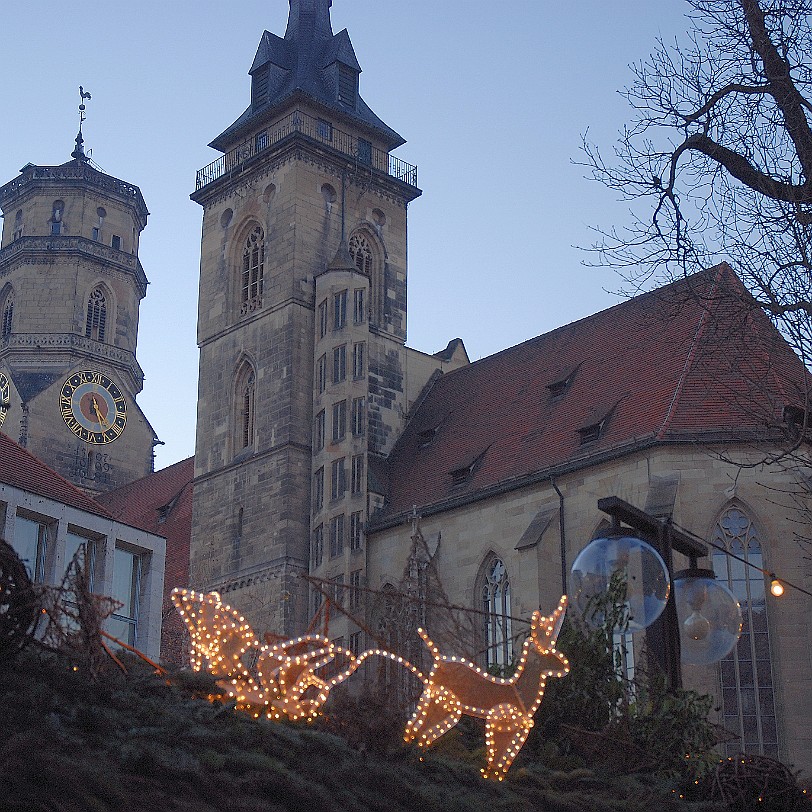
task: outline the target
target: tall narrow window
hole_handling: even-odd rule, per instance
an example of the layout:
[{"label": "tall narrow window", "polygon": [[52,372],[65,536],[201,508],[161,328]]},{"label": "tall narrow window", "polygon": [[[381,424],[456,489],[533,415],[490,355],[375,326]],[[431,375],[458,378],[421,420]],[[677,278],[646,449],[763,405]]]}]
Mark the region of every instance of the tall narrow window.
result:
[{"label": "tall narrow window", "polygon": [[354,398],[352,402],[352,410],[351,423],[353,436],[363,436],[365,432],[365,400],[362,396],[361,398]]},{"label": "tall narrow window", "polygon": [[47,526],[43,523],[17,515],[15,523],[14,536],[12,540],[12,545],[26,567],[30,578],[34,581],[44,581],[47,546]]},{"label": "tall narrow window", "polygon": [[9,337],[12,331],[14,304],[13,298],[9,297],[4,305],[2,317],[2,332],[0,336],[4,339]]},{"label": "tall narrow window", "polygon": [[314,423],[314,451],[318,451],[324,449],[325,433],[325,411],[321,410],[316,416]]},{"label": "tall narrow window", "polygon": [[346,345],[341,345],[333,349],[333,374],[332,379],[333,383],[339,383],[345,380],[346,376]]},{"label": "tall narrow window", "polygon": [[249,363],[245,362],[237,375],[236,393],[236,426],[235,447],[237,453],[253,446],[255,441],[256,397],[255,374],[253,368]]},{"label": "tall narrow window", "polygon": [[326,388],[326,378],[327,374],[326,363],[326,356],[323,355],[318,358],[316,369],[316,382],[318,393],[320,394],[324,392]]},{"label": "tall narrow window", "polygon": [[120,235],[115,235],[115,234],[111,236],[111,247],[115,250],[121,250],[121,239]]},{"label": "tall narrow window", "polygon": [[313,475],[313,509],[316,513],[322,510],[324,502],[324,468],[320,467]]},{"label": "tall narrow window", "polygon": [[105,295],[101,288],[97,288],[92,291],[88,300],[86,322],[85,337],[102,342],[106,341],[105,340],[107,312]]},{"label": "tall narrow window", "polygon": [[344,514],[331,518],[330,527],[330,558],[337,557],[343,553],[344,534]]},{"label": "tall narrow window", "polygon": [[366,319],[365,289],[354,289],[353,316],[354,323],[358,324],[363,323]]},{"label": "tall narrow window", "polygon": [[318,309],[319,338],[324,338],[327,332],[328,318],[327,300],[325,300],[319,304]]},{"label": "tall narrow window", "polygon": [[350,547],[352,551],[356,551],[362,549],[363,531],[363,511],[357,511],[350,514]]},{"label": "tall narrow window", "polygon": [[343,498],[346,488],[346,468],[345,457],[332,461],[331,468],[331,500],[337,500]]},{"label": "tall narrow window", "polygon": [[487,562],[484,569],[481,588],[481,605],[484,612],[484,636],[486,647],[485,659],[487,667],[502,668],[509,666],[513,658],[510,586],[505,565],[498,557],[492,556]]},{"label": "tall narrow window", "polygon": [[[382,316],[381,297],[381,284],[380,275],[376,271],[376,253],[370,236],[362,231],[350,236],[348,246],[356,268],[370,279],[370,300],[367,304],[367,314],[371,324],[378,324]],[[359,308],[354,310],[354,315],[361,316],[364,310],[363,302],[364,294],[363,289],[359,289],[358,293],[361,300],[358,304]]]},{"label": "tall narrow window", "polygon": [[344,438],[346,434],[346,401],[339,401],[333,405],[332,414],[332,441],[335,443],[341,442]]},{"label": "tall narrow window", "polygon": [[109,633],[121,641],[134,647],[138,641],[138,625],[140,589],[143,565],[143,557],[139,554],[124,548],[116,547],[113,566],[113,583],[111,595],[121,605],[107,623]]},{"label": "tall narrow window", "polygon": [[360,494],[365,490],[364,465],[364,455],[361,454],[352,456],[351,469],[351,494]]},{"label": "tall narrow window", "polygon": [[361,606],[363,593],[362,592],[362,570],[355,570],[350,573],[350,585],[349,604],[351,609],[357,609]]},{"label": "tall narrow window", "polygon": [[318,524],[313,533],[311,545],[311,569],[315,569],[321,565],[323,559],[324,545],[324,529],[322,524]]},{"label": "tall narrow window", "polygon": [[348,290],[344,290],[334,294],[334,330],[342,329],[346,325]]},{"label": "tall narrow window", "polygon": [[741,604],[744,623],[742,634],[735,648],[720,664],[723,722],[724,727],[738,737],[724,746],[729,756],[741,751],[778,758],[778,742],[764,577],[761,571],[763,564],[762,550],[758,532],[751,519],[739,508],[732,507],[725,511],[716,524],[713,541],[743,561],[716,550],[713,556],[714,571],[721,582],[729,587]]},{"label": "tall narrow window", "polygon": [[66,571],[75,559],[83,569],[88,587],[93,592],[96,564],[96,541],[69,531],[66,535],[66,544],[64,564]]},{"label": "tall narrow window", "polygon": [[264,272],[264,233],[261,227],[256,226],[248,237],[244,246],[242,260],[241,289],[241,314],[252,312],[261,307],[262,303]]},{"label": "tall narrow window", "polygon": [[358,158],[359,162],[370,166],[372,162],[372,146],[371,142],[362,138],[358,138]]},{"label": "tall narrow window", "polygon": [[22,237],[23,233],[23,213],[22,208],[16,212],[15,217],[13,235],[12,239],[16,240]]},{"label": "tall narrow window", "polygon": [[365,373],[365,342],[360,342],[353,345],[353,378],[358,379],[363,378]]}]

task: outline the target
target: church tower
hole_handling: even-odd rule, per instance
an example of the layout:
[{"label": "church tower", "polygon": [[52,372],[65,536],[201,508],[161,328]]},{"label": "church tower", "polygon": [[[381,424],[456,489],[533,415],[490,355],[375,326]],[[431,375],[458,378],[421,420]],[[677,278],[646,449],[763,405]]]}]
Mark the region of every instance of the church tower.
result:
[{"label": "church tower", "polygon": [[416,168],[389,154],[405,141],[374,114],[359,94],[360,67],[346,30],[333,34],[330,17],[331,0],[291,0],[285,37],[264,31],[251,69],[251,99],[247,110],[210,144],[223,155],[199,172],[193,199],[203,207],[198,333],[200,368],[190,583],[196,588],[220,590],[228,602],[246,612],[257,627],[294,635],[304,629],[319,599],[302,574],[346,583],[364,569],[363,532],[369,509],[368,471],[391,448],[401,429],[405,411],[406,265],[406,205],[418,196]]},{"label": "church tower", "polygon": [[[97,170],[84,152],[81,126],[70,161],[58,166],[25,165],[16,178],[0,187],[0,205],[4,218],[0,256],[0,404],[0,429],[75,484],[92,493],[102,492],[147,475],[152,469],[152,451],[157,441],[154,432],[134,400],[143,387],[143,373],[135,357],[140,304],[148,282],[138,257],[138,241],[149,215],[139,188]],[[82,93],[81,121],[89,94]]]}]

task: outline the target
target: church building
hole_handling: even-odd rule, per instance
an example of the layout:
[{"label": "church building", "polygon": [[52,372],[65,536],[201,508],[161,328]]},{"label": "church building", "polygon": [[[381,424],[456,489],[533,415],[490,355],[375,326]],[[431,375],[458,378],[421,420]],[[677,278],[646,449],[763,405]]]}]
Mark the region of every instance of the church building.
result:
[{"label": "church building", "polygon": [[[391,153],[405,142],[361,97],[360,64],[346,30],[333,33],[329,0],[291,0],[285,36],[263,32],[246,82],[246,111],[210,142],[221,155],[198,172],[192,198],[203,208],[197,343],[201,352],[195,458],[152,474],[153,431],[133,400],[143,380],[135,356],[138,306],[147,284],[136,251],[148,214],[138,188],[96,171],[78,144],[71,161],[59,167],[28,166],[0,191],[5,223],[0,254],[0,400],[8,403],[2,430],[100,501],[117,519],[167,538],[167,590],[174,585],[217,591],[259,630],[291,637],[316,628],[356,651],[379,644],[420,652],[419,625],[486,667],[509,667],[532,610],[551,611],[571,585],[570,568],[579,551],[608,525],[597,501],[614,495],[712,545],[700,566],[713,570],[741,601],[745,628],[737,646],[720,664],[683,668],[685,685],[714,695],[717,719],[731,734],[727,749],[772,755],[812,773],[812,645],[807,596],[792,588],[778,601],[766,589],[771,573],[812,592],[807,542],[807,480],[809,373],[761,310],[753,310],[734,270],[723,264],[471,363],[459,338],[432,355],[407,347],[407,207],[418,198],[417,168]],[[164,657],[176,656],[176,642],[165,625]],[[636,636],[628,644],[631,670],[642,643]],[[56,291],[77,290],[74,300],[53,296]]]}]

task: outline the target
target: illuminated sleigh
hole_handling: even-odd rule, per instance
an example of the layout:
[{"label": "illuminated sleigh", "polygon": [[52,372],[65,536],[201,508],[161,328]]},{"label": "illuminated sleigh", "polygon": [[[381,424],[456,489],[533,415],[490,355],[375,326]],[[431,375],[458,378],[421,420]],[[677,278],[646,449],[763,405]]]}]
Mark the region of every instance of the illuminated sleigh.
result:
[{"label": "illuminated sleigh", "polygon": [[509,679],[494,678],[466,659],[442,655],[423,629],[418,631],[433,655],[433,666],[427,677],[400,656],[382,649],[370,649],[357,656],[319,635],[309,635],[276,643],[261,644],[243,616],[220,600],[219,594],[176,589],[170,595],[191,635],[191,663],[193,670],[207,670],[216,678],[218,686],[238,707],[257,717],[264,715],[270,718],[311,719],[318,715],[332,688],[348,677],[369,657],[376,656],[391,659],[414,673],[424,686],[415,712],[405,727],[404,741],[416,740],[419,747],[428,747],[466,715],[486,720],[487,768],[482,770],[483,777],[502,780],[533,726],[533,717],[543,698],[547,678],[564,676],[569,670],[568,660],[554,647],[566,612],[566,595],[549,618],[534,611],[529,636],[524,643],[515,674]]}]

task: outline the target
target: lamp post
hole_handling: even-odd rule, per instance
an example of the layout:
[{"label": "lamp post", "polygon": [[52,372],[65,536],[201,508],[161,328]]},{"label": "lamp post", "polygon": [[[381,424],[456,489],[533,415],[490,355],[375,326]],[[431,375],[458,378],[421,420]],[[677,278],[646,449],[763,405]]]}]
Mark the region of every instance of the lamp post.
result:
[{"label": "lamp post", "polygon": [[[681,662],[700,664],[715,662],[731,651],[741,633],[741,612],[737,600],[726,587],[716,581],[712,570],[697,568],[697,559],[708,555],[708,546],[673,527],[670,522],[657,518],[615,496],[598,500],[598,508],[612,517],[612,528],[606,535],[590,542],[574,561],[572,573],[575,603],[583,612],[595,596],[606,591],[619,577],[624,589],[626,631],[638,631],[645,627],[650,629],[647,639],[650,660],[662,669],[672,691],[681,687]],[[672,554],[675,550],[689,558],[690,568],[673,574]],[[601,624],[604,619],[600,616],[591,620]]]}]

